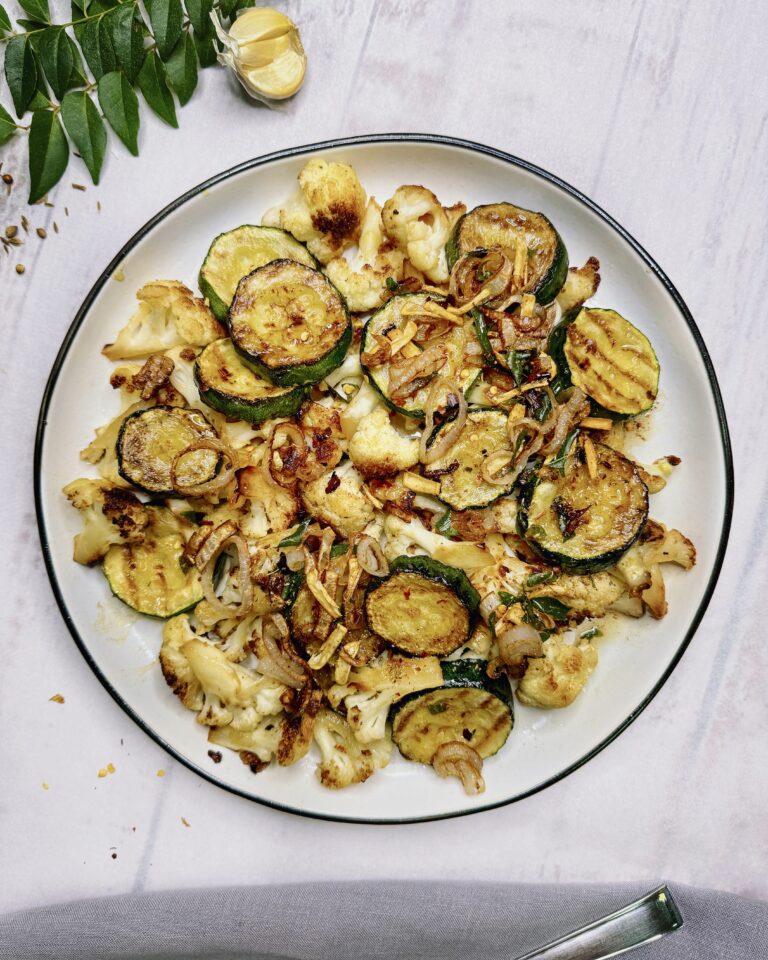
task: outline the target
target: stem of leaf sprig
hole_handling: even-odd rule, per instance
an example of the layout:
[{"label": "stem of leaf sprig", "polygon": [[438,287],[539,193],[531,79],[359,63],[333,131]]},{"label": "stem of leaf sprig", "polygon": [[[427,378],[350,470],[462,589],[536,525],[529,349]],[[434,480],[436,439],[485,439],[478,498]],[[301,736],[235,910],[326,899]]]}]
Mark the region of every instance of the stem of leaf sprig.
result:
[{"label": "stem of leaf sprig", "polygon": [[187,103],[196,88],[199,68],[216,63],[217,42],[210,16],[212,10],[228,21],[253,0],[183,0],[146,0],[144,7],[136,0],[71,0],[72,18],[64,23],[53,23],[47,0],[17,0],[29,18],[15,21],[24,30],[15,32],[5,8],[0,5],[0,43],[5,49],[4,83],[0,81],[0,94],[7,89],[18,120],[31,113],[29,125],[18,123],[0,103],[0,147],[22,130],[28,130],[30,203],[40,202],[63,175],[69,160],[70,142],[85,162],[94,184],[98,184],[110,127],[132,154],[137,155],[140,115],[137,89],[149,107],[169,125],[177,127],[175,95],[180,107]]}]

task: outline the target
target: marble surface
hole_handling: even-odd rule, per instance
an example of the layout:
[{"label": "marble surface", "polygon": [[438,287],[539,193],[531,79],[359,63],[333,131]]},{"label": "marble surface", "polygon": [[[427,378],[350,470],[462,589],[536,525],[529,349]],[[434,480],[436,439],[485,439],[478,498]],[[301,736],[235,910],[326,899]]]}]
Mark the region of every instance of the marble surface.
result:
[{"label": "marble surface", "polygon": [[[382,877],[544,881],[678,880],[768,899],[765,736],[768,651],[761,624],[768,567],[766,501],[764,292],[768,75],[763,65],[767,26],[759,4],[584,0],[497,2],[401,0],[298,2],[281,4],[300,24],[311,64],[305,89],[284,112],[270,112],[245,100],[222,70],[208,69],[176,132],[142,112],[141,157],[136,161],[112,139],[100,188],[72,189],[88,175],[75,161],[47,207],[26,208],[22,149],[0,150],[3,169],[17,179],[12,194],[0,193],[0,227],[26,216],[49,234],[0,259],[3,418],[0,424],[3,522],[0,699],[0,909],[9,910],[80,896],[207,885]],[[84,295],[115,252],[161,206],[216,171],[271,150],[335,136],[397,130],[449,133],[506,149],[558,174],[607,209],[657,258],[687,300],[709,346],[730,417],[737,471],[737,501],[729,552],[712,604],[680,667],[642,716],[609,748],[566,780],[523,802],[466,819],[403,827],[365,827],[312,821],[266,809],[218,790],[174,762],[126,717],[87,668],[61,620],[45,575],[35,526],[31,483],[34,434],[39,400],[59,343]],[[117,772],[100,780],[97,772],[110,762]]]}]

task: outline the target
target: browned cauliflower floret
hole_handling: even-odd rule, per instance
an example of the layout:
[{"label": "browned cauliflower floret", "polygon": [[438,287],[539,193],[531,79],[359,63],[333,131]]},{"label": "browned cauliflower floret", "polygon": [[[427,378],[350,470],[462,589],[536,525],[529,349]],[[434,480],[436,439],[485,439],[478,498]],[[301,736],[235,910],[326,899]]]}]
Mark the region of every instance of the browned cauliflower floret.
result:
[{"label": "browned cauliflower floret", "polygon": [[299,175],[300,191],[281,206],[269,210],[262,219],[262,225],[281,227],[306,244],[311,253],[323,263],[327,263],[358,241],[366,208],[366,195],[351,165],[314,158],[308,162]]},{"label": "browned cauliflower floret", "polygon": [[388,411],[382,407],[378,407],[366,417],[361,420],[349,444],[349,456],[359,470],[367,477],[379,477],[392,476],[417,464],[419,459],[419,437],[408,436],[401,433],[392,425]]},{"label": "browned cauliflower floret", "polygon": [[562,708],[570,705],[582,690],[598,661],[597,649],[585,640],[576,645],[566,643],[556,637],[551,637],[543,643],[544,656],[529,659],[526,671],[517,688],[517,695],[520,702],[526,705],[545,709]]},{"label": "browned cauliflower floret", "polygon": [[449,275],[445,250],[445,246],[455,221],[466,211],[464,205],[458,204],[451,208],[443,208],[433,192],[422,186],[405,185],[398,188],[393,196],[385,203],[382,213],[382,218],[385,232],[407,256],[412,265],[434,283],[445,283]]},{"label": "browned cauliflower floret", "polygon": [[144,538],[144,531],[150,520],[148,509],[128,490],[112,487],[106,483],[83,478],[73,481],[64,488],[64,493],[75,508],[81,512],[85,527],[74,539],[74,561],[86,565],[93,564],[105,556],[110,547],[117,544],[140,543]]},{"label": "browned cauliflower floret", "polygon": [[115,342],[105,346],[102,352],[111,360],[146,357],[154,353],[161,353],[174,347],[184,345],[203,346],[223,336],[225,332],[211,312],[205,301],[194,296],[188,288],[178,281],[156,280],[143,286],[138,292],[139,307],[119,333]]},{"label": "browned cauliflower floret", "polygon": [[320,749],[322,758],[316,770],[316,774],[322,785],[332,789],[340,789],[354,784],[363,782],[373,774],[376,768],[385,766],[388,761],[392,745],[387,739],[388,749],[374,751],[359,744],[348,722],[342,717],[330,710],[324,709],[318,714],[314,728],[314,739]]},{"label": "browned cauliflower floret", "polygon": [[639,599],[654,618],[658,619],[664,617],[668,609],[661,563],[673,563],[688,571],[696,563],[696,551],[692,542],[676,529],[668,530],[664,525],[650,519],[640,539],[616,565],[615,572],[626,583],[630,597]]},{"label": "browned cauliflower floret", "polygon": [[340,466],[309,483],[301,484],[301,495],[306,511],[321,522],[330,526],[343,538],[348,538],[363,530],[375,517],[374,508],[362,491],[363,479],[350,460]]}]

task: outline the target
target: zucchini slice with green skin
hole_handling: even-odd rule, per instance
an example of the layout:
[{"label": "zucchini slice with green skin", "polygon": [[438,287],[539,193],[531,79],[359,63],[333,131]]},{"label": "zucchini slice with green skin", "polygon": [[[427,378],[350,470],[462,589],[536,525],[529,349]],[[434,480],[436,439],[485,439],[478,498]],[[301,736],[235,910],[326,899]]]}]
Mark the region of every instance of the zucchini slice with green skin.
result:
[{"label": "zucchini slice with green skin", "polygon": [[162,536],[147,538],[143,543],[112,546],[103,560],[103,570],[113,594],[124,603],[138,612],[154,618],[166,619],[190,609],[204,598],[199,574],[194,565],[181,566],[185,541],[179,532],[169,532]]},{"label": "zucchini slice with green skin", "polygon": [[[442,457],[432,462],[424,471],[425,476],[437,479],[440,484],[439,498],[455,510],[477,509],[485,507],[502,497],[509,494],[514,484],[504,487],[489,484],[480,476],[483,463],[494,453],[509,448],[506,413],[496,409],[469,412],[466,422],[450,450]],[[446,423],[440,430],[450,429],[451,423]],[[433,442],[438,442],[440,435],[439,430]]]},{"label": "zucchini slice with green skin", "polygon": [[[392,400],[389,386],[391,362],[374,365],[366,361],[366,355],[372,356],[378,347],[376,337],[388,338],[393,333],[402,332],[410,320],[415,319],[410,315],[403,315],[403,307],[422,304],[428,301],[440,302],[440,298],[430,294],[417,293],[394,296],[368,319],[362,333],[360,347],[360,358],[361,366],[370,384],[390,409],[410,417],[424,418],[424,407],[434,376],[455,378],[463,364],[467,338],[462,326],[457,326],[449,333],[440,338],[440,344],[446,354],[443,365],[435,371],[413,381],[417,388],[404,399]],[[397,354],[397,360],[403,355]]]},{"label": "zucchini slice with green skin", "polygon": [[648,515],[648,490],[634,464],[620,453],[603,444],[594,444],[596,459],[596,476],[591,478],[582,447],[570,455],[562,473],[552,467],[542,466],[524,487],[520,497],[518,515],[518,530],[532,549],[549,563],[575,573],[595,572],[614,565],[636,540],[644,528]]},{"label": "zucchini slice with green skin", "polygon": [[246,364],[271,383],[286,386],[318,382],[343,362],[352,338],[352,325],[344,299],[324,273],[289,259],[278,259],[255,270],[240,280],[229,313],[230,336],[236,349]]},{"label": "zucchini slice with green skin", "polygon": [[268,419],[279,417],[293,417],[298,411],[306,396],[306,388],[302,386],[290,387],[278,387],[261,378],[242,362],[230,339],[222,339],[208,345],[196,359],[194,372],[201,399],[210,407],[230,417],[235,417],[256,424]]},{"label": "zucchini slice with green skin", "polygon": [[524,209],[510,203],[496,203],[476,207],[458,220],[446,245],[446,252],[449,269],[463,256],[477,249],[489,249],[495,246],[514,251],[519,236],[525,241],[528,251],[527,280],[519,292],[535,294],[538,303],[549,303],[554,299],[566,280],[568,269],[568,256],[566,248],[559,234],[547,217],[540,213]]},{"label": "zucchini slice with green skin", "polygon": [[573,384],[584,392],[594,404],[596,413],[603,412],[616,419],[624,419],[644,413],[651,409],[658,393],[660,366],[652,345],[645,335],[616,311],[591,307],[581,307],[571,316],[565,326],[562,351]]},{"label": "zucchini slice with green skin", "polygon": [[458,741],[472,747],[483,759],[492,756],[504,745],[512,729],[514,720],[512,692],[506,677],[492,679],[487,676],[485,660],[462,659],[440,663],[445,681],[442,687],[409,695],[393,706],[390,716],[392,720],[392,738],[403,756],[412,761],[430,764],[437,749],[444,743]]},{"label": "zucchini slice with green skin", "polygon": [[[155,495],[174,496],[170,473],[173,460],[182,451],[200,439],[216,439],[218,434],[199,410],[161,405],[138,411],[126,417],[121,426],[116,445],[118,469],[121,476],[136,488]],[[203,448],[185,457],[178,473],[187,486],[206,482],[215,476],[220,466],[220,454]]]},{"label": "zucchini slice with green skin", "polygon": [[246,224],[219,235],[212,242],[199,273],[199,286],[202,293],[208,300],[213,313],[221,322],[226,322],[230,306],[240,280],[255,269],[277,259],[287,258],[316,268],[317,263],[306,247],[286,231],[279,228],[258,226]]},{"label": "zucchini slice with green skin", "polygon": [[372,582],[367,591],[365,601],[366,619],[370,630],[404,652],[419,656],[435,655],[442,656],[449,654],[465,643],[471,632],[472,618],[481,600],[464,572],[424,556],[400,556],[390,563],[388,577]]}]

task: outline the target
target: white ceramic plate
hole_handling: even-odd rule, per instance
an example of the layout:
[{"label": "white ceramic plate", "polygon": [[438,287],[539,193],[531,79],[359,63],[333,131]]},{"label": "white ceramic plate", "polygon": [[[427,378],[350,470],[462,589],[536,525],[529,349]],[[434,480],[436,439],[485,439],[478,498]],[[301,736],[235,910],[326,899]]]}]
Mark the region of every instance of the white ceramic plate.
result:
[{"label": "white ceramic plate", "polygon": [[[56,360],[42,404],[36,455],[36,489],[39,526],[49,575],[66,623],[89,665],[120,705],[166,750],[208,780],[254,800],[306,815],[373,822],[399,822],[458,815],[518,800],[564,777],[603,748],[639,714],[669,676],[691,638],[710,598],[725,548],[731,514],[732,470],[725,418],[715,376],[700,335],[683,301],[652,258],[597,206],[558,179],[511,156],[471,143],[436,136],[382,135],[311,145],[253,160],[202,184],[163,210],[133,238],[106,269],[78,312]],[[159,623],[131,616],[111,595],[101,572],[71,562],[72,539],[81,521],[61,494],[62,486],[85,471],[77,453],[92,438],[94,428],[117,414],[117,399],[106,383],[110,364],[99,353],[134,310],[136,289],[152,278],[178,278],[193,286],[211,238],[244,222],[259,222],[262,212],[291,193],[299,170],[312,154],[353,163],[366,190],[383,202],[400,183],[424,183],[447,204],[462,200],[470,206],[504,199],[547,214],[559,229],[575,266],[592,254],[600,258],[602,281],[597,302],[630,317],[650,338],[661,361],[661,399],[651,434],[639,455],[646,461],[674,452],[684,461],[667,488],[652,500],[652,516],[684,531],[696,544],[699,562],[689,574],[665,566],[670,611],[663,621],[625,619],[600,644],[600,664],[576,704],[563,711],[541,711],[516,705],[516,726],[504,750],[485,763],[486,793],[475,798],[465,797],[457,781],[441,781],[429,770],[394,756],[390,766],[363,785],[335,793],[319,786],[311,758],[285,770],[273,766],[256,777],[228,750],[219,766],[210,762],[205,732],[168,690],[156,662],[162,632]],[[125,282],[109,279],[121,264]]]}]

